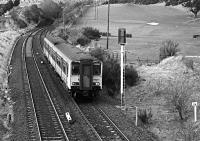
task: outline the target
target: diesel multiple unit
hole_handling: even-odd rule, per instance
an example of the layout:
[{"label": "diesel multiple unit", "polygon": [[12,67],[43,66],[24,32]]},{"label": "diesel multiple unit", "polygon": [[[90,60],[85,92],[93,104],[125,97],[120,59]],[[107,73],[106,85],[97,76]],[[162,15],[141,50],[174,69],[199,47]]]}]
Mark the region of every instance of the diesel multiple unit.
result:
[{"label": "diesel multiple unit", "polygon": [[57,37],[53,37],[49,36],[49,37],[44,38],[44,41],[43,52],[47,59],[53,67],[65,84],[72,96],[75,97],[79,95],[89,96],[93,96],[97,95],[102,88],[102,62],[88,53],[82,51],[78,48],[71,45],[67,43],[63,40]]}]

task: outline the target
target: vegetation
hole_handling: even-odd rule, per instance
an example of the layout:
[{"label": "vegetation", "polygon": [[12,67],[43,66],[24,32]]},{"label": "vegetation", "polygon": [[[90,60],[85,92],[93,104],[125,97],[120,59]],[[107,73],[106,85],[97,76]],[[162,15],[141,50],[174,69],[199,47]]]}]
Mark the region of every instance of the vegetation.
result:
[{"label": "vegetation", "polygon": [[197,15],[200,10],[200,1],[198,0],[188,0],[187,2],[183,4],[183,6],[188,8],[194,15],[195,18],[197,18]]},{"label": "vegetation", "polygon": [[160,56],[160,61],[166,58],[171,56],[175,56],[180,50],[178,47],[179,44],[171,40],[167,40],[162,43],[162,47],[160,49],[160,55],[159,58]]},{"label": "vegetation", "polygon": [[[91,51],[91,55],[95,56],[97,58],[103,62],[103,85],[106,86],[107,90],[109,95],[113,96],[117,93],[119,92],[120,88],[120,66],[118,57],[116,58],[112,55],[111,55],[107,52],[104,50],[100,48],[97,48]],[[138,79],[138,75],[136,70],[132,67],[125,67],[127,68],[125,76],[126,81],[126,85],[131,86],[132,86],[136,83]]]},{"label": "vegetation", "polygon": [[83,29],[83,35],[85,35],[88,39],[93,40],[98,40],[100,38],[100,34],[99,30],[91,27],[86,27],[84,28]]},{"label": "vegetation", "polygon": [[13,4],[13,1],[12,0],[8,0],[10,1],[6,1],[8,2],[4,4],[0,4],[0,16],[1,16],[8,11],[10,11],[14,6],[18,6],[20,3],[20,1],[19,0],[15,0]]},{"label": "vegetation", "polygon": [[90,43],[92,41],[90,39],[85,36],[81,36],[81,37],[77,39],[76,44],[81,44],[79,45],[84,46]]},{"label": "vegetation", "polygon": [[35,22],[33,23],[38,23],[40,19],[40,9],[36,6],[38,5],[32,5],[29,7],[24,8],[24,9],[21,13],[24,15],[25,19],[28,23]]},{"label": "vegetation", "polygon": [[138,4],[142,4],[146,5],[151,4],[155,4],[161,1],[159,0],[135,0],[135,3]]},{"label": "vegetation", "polygon": [[151,109],[152,108],[148,109],[140,109],[138,113],[138,117],[142,123],[147,124],[149,124],[153,115]]},{"label": "vegetation", "polygon": [[[110,0],[110,4],[123,3],[130,3],[143,4],[147,5],[149,4],[153,4],[164,1],[162,0]],[[104,4],[108,4],[107,0],[106,2],[102,3]]]},{"label": "vegetation", "polygon": [[80,31],[81,33],[77,39],[75,44],[80,44],[82,46],[88,45],[91,41],[92,40],[98,40],[100,38],[100,34],[99,30],[96,29],[91,27],[86,27],[84,28]]},{"label": "vegetation", "polygon": [[181,120],[187,119],[190,111],[191,110],[190,107],[191,103],[189,101],[192,94],[193,84],[191,84],[189,80],[185,77],[186,78],[176,78],[172,81],[170,81],[168,82],[169,86],[165,88],[167,89],[166,90],[167,96],[166,97],[169,105],[170,105],[172,111],[174,111],[178,112],[179,116]]},{"label": "vegetation", "polygon": [[198,0],[165,0],[166,6],[173,5],[173,6],[176,5],[181,4],[185,7],[189,9],[194,15],[195,18],[197,18],[197,15],[200,10],[200,1]]},{"label": "vegetation", "polygon": [[176,133],[176,138],[180,140],[187,141],[199,141],[200,139],[200,135],[199,137],[200,133],[200,129],[199,126],[200,128],[200,123],[198,122],[194,122],[192,123],[186,124],[186,123],[181,127],[183,128],[179,128],[181,129]]},{"label": "vegetation", "polygon": [[27,24],[19,17],[18,12],[19,9],[17,8],[13,8],[10,12],[11,17],[16,25],[20,28],[24,28],[27,27]]},{"label": "vegetation", "polygon": [[39,7],[42,11],[42,17],[45,18],[49,19],[54,20],[59,17],[59,15],[62,9],[59,5],[60,4],[58,4],[51,0],[43,0],[39,6]]}]

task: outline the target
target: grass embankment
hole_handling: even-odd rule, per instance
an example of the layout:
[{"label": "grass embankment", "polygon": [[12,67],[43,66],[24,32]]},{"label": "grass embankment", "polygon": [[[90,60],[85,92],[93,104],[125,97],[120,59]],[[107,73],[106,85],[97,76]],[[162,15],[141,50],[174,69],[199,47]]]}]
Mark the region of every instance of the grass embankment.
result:
[{"label": "grass embankment", "polygon": [[[11,96],[10,90],[8,84],[8,67],[13,47],[17,40],[17,36],[18,37],[23,33],[24,33],[32,28],[32,26],[25,29],[18,30],[18,31],[10,29],[4,32],[0,33],[0,140],[8,140],[12,133],[12,127],[11,125],[14,119],[13,107],[14,102],[12,101]],[[9,124],[9,119],[8,115],[12,116],[11,117],[11,121]],[[12,69],[11,72],[12,74]]]},{"label": "grass embankment", "polygon": [[[199,97],[200,89],[199,83],[200,81],[200,70],[199,63],[200,65],[200,60],[195,58],[189,58],[181,56],[176,56],[165,59],[158,64],[153,66],[143,66],[136,68],[141,78],[145,80],[135,87],[130,88],[126,93],[126,97],[127,107],[134,107],[128,112],[130,117],[135,118],[135,107],[136,106],[140,109],[147,109],[151,108],[153,116],[151,122],[148,126],[150,131],[154,132],[155,134],[159,136],[162,141],[165,141],[179,139],[184,139],[193,135],[196,129],[198,134],[199,132],[200,126],[196,126],[194,129],[193,120],[194,120],[192,102],[196,101],[200,101],[200,95]],[[175,106],[178,102],[183,102],[182,107],[183,112],[184,120],[181,120],[178,112]],[[192,69],[188,64],[188,60],[192,60],[194,61]],[[188,125],[191,125],[192,129],[189,129]],[[180,131],[182,135],[180,137]],[[199,109],[198,111],[198,112],[200,116]],[[185,132],[183,135],[183,130]],[[173,103],[176,101],[177,103]]]}]

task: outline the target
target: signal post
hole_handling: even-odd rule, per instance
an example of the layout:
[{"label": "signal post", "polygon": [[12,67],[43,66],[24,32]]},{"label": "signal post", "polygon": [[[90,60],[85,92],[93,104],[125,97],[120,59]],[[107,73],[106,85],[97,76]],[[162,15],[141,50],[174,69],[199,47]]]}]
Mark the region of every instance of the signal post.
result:
[{"label": "signal post", "polygon": [[125,70],[124,59],[124,55],[126,40],[126,30],[125,28],[121,28],[119,29],[118,30],[118,44],[120,44],[121,48],[121,86],[120,84],[121,88],[120,86],[121,98],[121,109],[123,106],[123,104],[125,109],[126,109],[125,98]]}]

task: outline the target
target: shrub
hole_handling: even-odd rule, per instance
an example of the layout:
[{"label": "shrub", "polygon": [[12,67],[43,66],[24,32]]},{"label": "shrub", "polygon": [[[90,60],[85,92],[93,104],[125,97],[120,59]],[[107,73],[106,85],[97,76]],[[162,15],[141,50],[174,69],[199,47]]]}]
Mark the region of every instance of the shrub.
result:
[{"label": "shrub", "polygon": [[24,28],[28,26],[27,25],[22,19],[21,20],[18,14],[17,13],[17,9],[12,9],[10,12],[11,17],[16,25],[20,28]]},{"label": "shrub", "polygon": [[131,86],[132,86],[137,82],[139,77],[137,72],[132,66],[128,67],[130,66],[126,66],[125,71],[125,81],[126,85]]},{"label": "shrub", "polygon": [[18,6],[20,4],[20,0],[15,0],[13,3],[14,6]]},{"label": "shrub", "polygon": [[165,41],[162,43],[162,47],[160,49],[160,61],[166,58],[171,56],[175,56],[180,50],[179,48],[178,50],[178,46],[179,44],[173,41],[169,40]]},{"label": "shrub", "polygon": [[[90,52],[92,56],[96,57],[97,58],[103,62],[103,85],[106,86],[109,95],[114,96],[114,94],[119,92],[120,88],[120,66],[118,57],[115,57],[104,50],[100,48],[96,48]],[[136,82],[138,79],[138,75],[136,71],[133,67],[126,67],[126,73],[125,75],[126,79],[125,81],[127,86],[133,86]]]},{"label": "shrub", "polygon": [[149,124],[153,115],[152,112],[151,108],[147,109],[140,109],[138,112],[138,117],[140,120],[141,121],[143,122],[141,123],[148,124]]},{"label": "shrub", "polygon": [[186,123],[182,125],[180,129],[178,129],[180,130],[176,132],[176,139],[186,141],[199,141],[200,139],[200,135],[199,137],[200,133],[200,123],[198,122],[192,122],[188,124],[186,124]]},{"label": "shrub", "polygon": [[100,38],[100,34],[99,30],[95,29],[91,27],[87,27],[83,28],[83,35],[84,35],[88,38],[92,40],[98,40]]},{"label": "shrub", "polygon": [[91,50],[90,54],[95,57],[102,61],[103,62],[105,62],[105,59],[107,55],[107,52],[104,50],[100,48],[95,48],[97,49]]},{"label": "shrub", "polygon": [[85,36],[81,36],[81,37],[77,39],[76,44],[81,44],[79,45],[84,46],[90,43],[92,41]]},{"label": "shrub", "polygon": [[142,4],[146,5],[151,4],[155,4],[161,1],[159,0],[135,0],[135,3],[138,4]]},{"label": "shrub", "polygon": [[168,86],[165,91],[166,93],[166,98],[168,102],[167,103],[171,106],[171,110],[174,111],[178,112],[180,119],[183,120],[188,118],[190,110],[191,110],[189,105],[191,104],[189,100],[192,93],[194,91],[193,88],[194,83],[193,82],[191,83],[189,79],[185,77],[180,78],[177,76],[178,77],[170,81],[168,81]]}]

